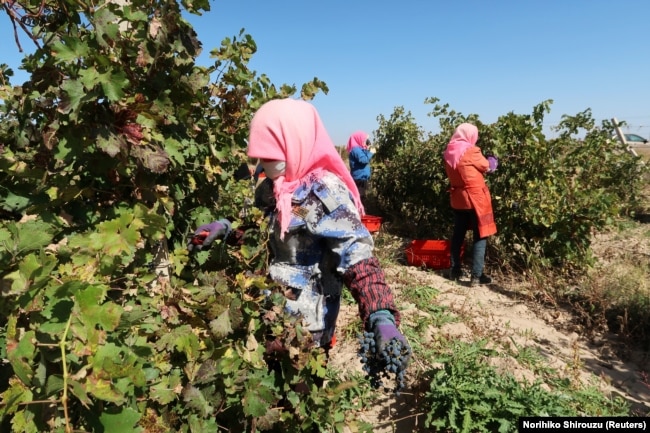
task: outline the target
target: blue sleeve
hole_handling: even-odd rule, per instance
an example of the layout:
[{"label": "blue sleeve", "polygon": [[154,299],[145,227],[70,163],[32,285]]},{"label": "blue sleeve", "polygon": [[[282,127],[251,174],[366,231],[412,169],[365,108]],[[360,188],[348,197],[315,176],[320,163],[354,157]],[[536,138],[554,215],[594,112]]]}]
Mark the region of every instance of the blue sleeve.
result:
[{"label": "blue sleeve", "polygon": [[372,158],[373,154],[368,150],[360,147],[356,147],[349,153],[349,158],[361,164],[368,164]]}]

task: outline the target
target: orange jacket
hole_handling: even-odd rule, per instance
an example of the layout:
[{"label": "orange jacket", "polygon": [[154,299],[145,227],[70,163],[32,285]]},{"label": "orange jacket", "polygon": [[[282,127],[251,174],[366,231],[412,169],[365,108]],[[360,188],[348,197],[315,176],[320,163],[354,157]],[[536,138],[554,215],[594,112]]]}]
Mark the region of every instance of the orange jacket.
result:
[{"label": "orange jacket", "polygon": [[479,147],[473,146],[465,151],[455,169],[445,162],[446,172],[451,184],[450,192],[451,202],[451,208],[459,210],[474,209],[477,215],[480,237],[483,238],[495,234],[497,230],[494,218],[490,194],[483,176],[489,169],[489,164],[487,160],[482,154]]}]

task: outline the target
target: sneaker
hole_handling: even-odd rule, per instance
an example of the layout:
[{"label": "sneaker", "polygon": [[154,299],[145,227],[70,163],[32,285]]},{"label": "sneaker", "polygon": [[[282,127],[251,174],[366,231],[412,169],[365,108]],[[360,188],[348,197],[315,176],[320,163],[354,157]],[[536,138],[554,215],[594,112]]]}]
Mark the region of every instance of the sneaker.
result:
[{"label": "sneaker", "polygon": [[486,275],[487,274],[483,274],[479,277],[472,276],[470,283],[470,286],[475,286],[483,284],[488,284],[492,283],[492,278]]},{"label": "sneaker", "polygon": [[456,281],[463,277],[463,273],[462,269],[458,268],[450,268],[449,273],[448,275],[450,280]]}]

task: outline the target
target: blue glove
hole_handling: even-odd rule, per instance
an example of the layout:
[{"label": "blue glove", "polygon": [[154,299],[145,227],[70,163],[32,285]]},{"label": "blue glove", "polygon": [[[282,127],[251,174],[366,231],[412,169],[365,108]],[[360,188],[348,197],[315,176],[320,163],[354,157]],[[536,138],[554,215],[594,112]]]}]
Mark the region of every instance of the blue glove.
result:
[{"label": "blue glove", "polygon": [[371,314],[369,318],[369,328],[372,332],[366,332],[360,338],[361,347],[359,354],[362,362],[366,364],[363,368],[369,375],[374,388],[382,385],[381,377],[389,377],[390,373],[394,374],[397,383],[395,389],[397,393],[404,387],[404,373],[408,365],[412,351],[406,339],[396,327],[393,315],[387,310],[380,310]]},{"label": "blue glove", "polygon": [[221,219],[211,223],[200,226],[189,239],[187,246],[189,251],[196,249],[200,251],[205,248],[209,248],[213,241],[218,238],[225,239],[231,231],[231,223],[226,219]]},{"label": "blue glove", "polygon": [[487,157],[487,158],[489,165],[488,173],[495,172],[498,167],[498,160],[497,158],[493,156],[492,156]]}]

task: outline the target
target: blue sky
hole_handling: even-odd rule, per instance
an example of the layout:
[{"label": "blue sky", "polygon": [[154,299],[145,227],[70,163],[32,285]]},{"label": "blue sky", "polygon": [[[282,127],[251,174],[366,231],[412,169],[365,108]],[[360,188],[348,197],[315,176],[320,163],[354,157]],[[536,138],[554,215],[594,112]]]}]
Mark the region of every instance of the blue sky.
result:
[{"label": "blue sky", "polygon": [[[252,69],[265,74],[275,83],[301,84],[316,77],[327,82],[329,94],[320,94],[313,100],[335,144],[343,145],[351,133],[360,129],[370,133],[378,128],[377,115],[389,117],[395,106],[403,106],[426,131],[438,132],[437,121],[427,115],[433,107],[423,103],[426,97],[437,97],[457,112],[478,114],[483,122],[492,122],[505,113],[530,114],[535,105],[547,99],[555,100],[545,121],[548,136],[564,114],[574,115],[590,107],[596,121],[615,117],[628,123],[625,131],[650,137],[650,3],[646,0],[548,0],[544,1],[486,0],[457,1],[421,0],[330,0],[319,2],[304,0],[216,0],[211,2],[212,10],[199,17],[190,17],[204,48],[198,63],[210,64],[209,51],[219,46],[223,38],[237,35],[242,27],[254,38],[259,48],[251,63]],[[17,69],[20,57],[7,18],[0,14],[0,60]],[[20,41],[28,48],[30,42],[23,36]]]}]

